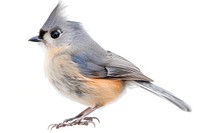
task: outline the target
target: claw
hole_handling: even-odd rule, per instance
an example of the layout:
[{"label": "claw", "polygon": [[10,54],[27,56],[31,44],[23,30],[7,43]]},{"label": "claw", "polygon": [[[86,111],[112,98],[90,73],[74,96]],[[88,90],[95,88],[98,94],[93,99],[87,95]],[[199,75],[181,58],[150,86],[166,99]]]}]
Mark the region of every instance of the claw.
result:
[{"label": "claw", "polygon": [[93,125],[95,129],[96,125],[93,121],[89,121],[88,120],[87,125],[90,123],[93,124]]},{"label": "claw", "polygon": [[[74,118],[67,119],[63,121],[63,123],[56,124],[52,124],[48,126],[48,130],[50,130],[50,131],[54,128],[58,129],[62,127],[69,126],[79,125],[83,125],[88,126],[90,123],[94,125],[95,128],[96,126],[96,125],[94,121],[93,122],[94,119],[98,121],[100,124],[100,120],[96,117],[85,117],[81,119],[78,119],[74,120]],[[73,122],[70,122],[71,121]]]},{"label": "claw", "polygon": [[48,130],[53,131],[51,130],[57,126],[57,124],[51,124],[48,126]]},{"label": "claw", "polygon": [[50,131],[54,128],[59,129],[60,127],[71,126],[66,123],[60,123],[58,124],[51,124],[48,126],[48,130],[50,130]]},{"label": "claw", "polygon": [[96,117],[85,117],[84,120],[89,120],[93,121],[93,119],[97,120],[99,124],[100,122],[100,120]]},{"label": "claw", "polygon": [[76,116],[68,119],[65,119],[62,123],[56,124],[52,124],[48,126],[48,129],[52,130],[54,128],[58,129],[62,127],[69,126],[80,125],[84,125],[86,126],[90,124],[91,122],[94,126],[94,127],[96,126],[94,121],[92,120],[96,119],[100,124],[100,120],[96,117],[85,117],[89,114],[98,108],[98,106],[94,106],[96,107],[89,107],[87,108]]},{"label": "claw", "polygon": [[99,124],[100,122],[100,120],[96,117],[86,117],[82,120],[86,120],[88,123],[92,123],[94,126],[95,128],[96,126],[95,122],[93,122],[94,119],[98,121]]}]

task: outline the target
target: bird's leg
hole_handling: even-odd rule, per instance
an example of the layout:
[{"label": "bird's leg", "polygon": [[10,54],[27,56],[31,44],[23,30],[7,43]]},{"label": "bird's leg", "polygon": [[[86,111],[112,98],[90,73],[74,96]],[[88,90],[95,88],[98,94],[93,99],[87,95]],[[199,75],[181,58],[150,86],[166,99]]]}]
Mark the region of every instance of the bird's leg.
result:
[{"label": "bird's leg", "polygon": [[92,121],[95,119],[99,122],[100,122],[98,118],[96,117],[85,117],[88,115],[98,108],[97,106],[93,107],[89,107],[87,108],[79,114],[77,116],[67,119],[66,119],[62,122],[64,123],[54,124],[49,125],[48,129],[52,130],[53,128],[60,129],[58,128],[68,126],[81,125],[89,125],[91,122],[95,127],[95,123]]}]

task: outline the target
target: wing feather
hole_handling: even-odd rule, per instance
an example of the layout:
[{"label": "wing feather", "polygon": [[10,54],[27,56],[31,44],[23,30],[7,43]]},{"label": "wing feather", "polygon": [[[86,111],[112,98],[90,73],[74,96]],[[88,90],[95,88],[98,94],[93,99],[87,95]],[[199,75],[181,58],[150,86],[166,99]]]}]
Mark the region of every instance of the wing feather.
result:
[{"label": "wing feather", "polygon": [[95,78],[104,78],[115,79],[128,80],[147,81],[153,81],[153,80],[149,78],[142,73],[139,68],[132,63],[120,56],[116,54],[109,51],[108,50],[106,56],[100,58],[95,60],[91,56],[87,57],[82,54],[77,54],[76,56],[72,56],[72,60],[77,63],[79,68],[80,68],[82,74],[88,77]]}]

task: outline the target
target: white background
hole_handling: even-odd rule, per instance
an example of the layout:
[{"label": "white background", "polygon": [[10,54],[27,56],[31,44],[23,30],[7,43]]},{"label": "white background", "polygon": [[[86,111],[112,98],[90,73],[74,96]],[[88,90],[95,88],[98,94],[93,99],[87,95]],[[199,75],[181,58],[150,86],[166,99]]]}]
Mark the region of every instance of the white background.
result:
[{"label": "white background", "polygon": [[[138,1],[134,0],[64,0],[68,6],[67,9],[68,19],[82,22],[85,28],[89,33],[101,46],[118,54],[126,58],[135,64],[148,76],[155,80],[155,83],[163,87],[172,92],[190,104],[193,110],[191,113],[184,112],[168,102],[140,88],[128,89],[120,99],[110,105],[98,110],[91,114],[91,116],[97,116],[101,121],[94,129],[92,125],[87,127],[83,126],[77,126],[64,128],[51,131],[60,133],[73,132],[101,132],[160,133],[184,133],[199,133],[200,131],[200,64],[200,5],[199,0],[169,0],[165,1],[155,0],[142,0]],[[52,123],[56,123],[60,122],[66,118],[72,117],[82,111],[86,106],[71,101],[61,96],[49,83],[44,75],[43,68],[44,54],[40,47],[35,43],[28,42],[28,39],[36,35],[52,10],[58,2],[57,0],[10,0],[10,1],[0,1],[0,44],[0,130],[1,133],[12,133],[16,132],[25,133],[42,133],[49,132],[46,127]]]}]

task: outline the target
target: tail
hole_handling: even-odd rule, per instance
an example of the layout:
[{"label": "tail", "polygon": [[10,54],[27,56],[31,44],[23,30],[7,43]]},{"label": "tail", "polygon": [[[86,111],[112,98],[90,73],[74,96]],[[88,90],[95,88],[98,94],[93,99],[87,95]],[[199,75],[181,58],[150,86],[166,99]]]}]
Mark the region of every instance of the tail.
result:
[{"label": "tail", "polygon": [[155,94],[158,96],[163,98],[169,101],[174,104],[178,107],[184,111],[190,112],[191,110],[190,106],[180,99],[178,98],[168,91],[164,89],[149,82],[143,81],[135,81],[137,85],[138,85],[142,88]]}]

